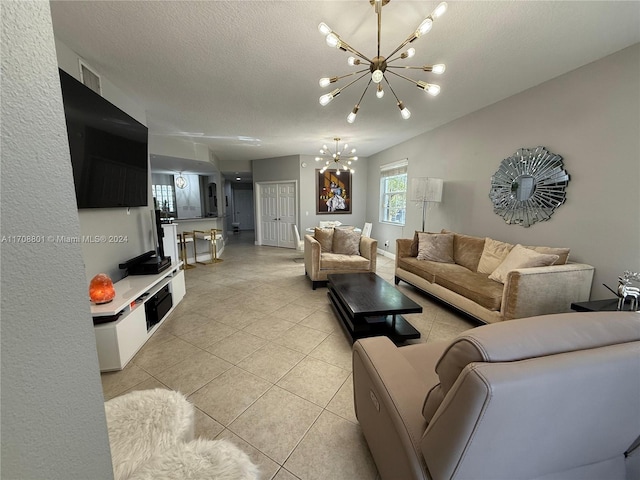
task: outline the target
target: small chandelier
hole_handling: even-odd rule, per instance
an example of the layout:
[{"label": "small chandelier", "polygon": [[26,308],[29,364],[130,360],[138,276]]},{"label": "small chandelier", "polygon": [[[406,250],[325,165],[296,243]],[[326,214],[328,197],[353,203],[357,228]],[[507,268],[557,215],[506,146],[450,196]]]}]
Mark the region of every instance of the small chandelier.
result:
[{"label": "small chandelier", "polygon": [[339,145],[340,137],[334,138],[335,144],[335,148],[333,151],[325,144],[320,151],[321,155],[329,156],[331,158],[317,157],[315,158],[316,162],[325,162],[325,165],[321,168],[320,173],[324,173],[329,168],[336,168],[336,175],[340,175],[341,170],[345,171],[349,171],[353,174],[356,170],[351,167],[352,163],[358,160],[359,157],[352,155],[356,153],[356,149],[354,148],[347,152],[349,146],[345,143],[341,149]]},{"label": "small chandelier", "polygon": [[420,89],[433,96],[439,95],[440,89],[439,85],[414,80],[392,70],[393,69],[417,69],[436,74],[442,74],[445,70],[445,64],[410,66],[391,65],[391,63],[401,59],[412,58],[415,54],[415,48],[409,48],[397,56],[392,58],[406,46],[430,31],[434,20],[443,15],[447,9],[447,2],[441,2],[433,12],[421,22],[417,29],[386,57],[380,55],[381,23],[382,7],[391,0],[368,0],[374,7],[377,17],[377,55],[371,59],[353,48],[347,43],[325,23],[320,23],[318,27],[320,33],[326,36],[326,41],[329,46],[353,53],[357,58],[352,56],[347,59],[350,66],[368,65],[368,67],[346,75],[321,78],[319,82],[320,86],[324,88],[341,79],[362,74],[346,85],[320,97],[319,102],[324,107],[344,90],[362,78],[370,74],[369,80],[358,102],[346,118],[350,124],[355,121],[361,102],[372,82],[377,85],[376,92],[377,99],[384,97],[383,80],[395,98],[403,119],[408,119],[411,114],[404,104],[398,97],[390,84],[386,74],[392,74],[413,83]]},{"label": "small chandelier", "polygon": [[187,187],[188,183],[185,177],[182,176],[182,172],[180,172],[179,177],[178,175],[175,179],[175,183],[178,188],[183,189]]}]

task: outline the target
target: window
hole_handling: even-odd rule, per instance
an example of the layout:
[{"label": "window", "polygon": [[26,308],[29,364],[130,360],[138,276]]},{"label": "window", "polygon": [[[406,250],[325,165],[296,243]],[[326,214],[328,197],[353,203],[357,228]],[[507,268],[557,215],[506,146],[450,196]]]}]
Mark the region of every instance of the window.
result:
[{"label": "window", "polygon": [[405,225],[406,214],[407,186],[407,172],[408,160],[382,166],[380,176],[380,222],[401,225]]},{"label": "window", "polygon": [[156,201],[157,208],[161,210],[162,212],[173,213],[175,212],[175,201],[174,190],[172,185],[152,185],[152,195]]}]

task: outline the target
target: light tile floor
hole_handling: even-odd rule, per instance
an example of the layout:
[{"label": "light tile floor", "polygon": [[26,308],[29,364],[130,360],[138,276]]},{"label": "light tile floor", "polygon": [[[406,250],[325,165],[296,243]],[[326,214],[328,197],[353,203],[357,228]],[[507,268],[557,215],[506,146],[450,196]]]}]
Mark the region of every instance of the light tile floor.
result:
[{"label": "light tile floor", "polygon": [[[133,390],[167,388],[183,392],[196,407],[196,436],[229,439],[249,454],[260,467],[263,479],[287,480],[292,479],[373,480],[379,477],[354,413],[351,367],[351,344],[330,308],[326,287],[313,291],[305,274],[300,252],[288,249],[255,246],[253,231],[230,236],[221,263],[186,270],[187,295],[123,371],[101,374],[104,397],[109,399]],[[422,334],[421,343],[449,339],[476,324],[436,303],[403,282],[398,288],[423,306],[423,313],[406,316]],[[393,284],[394,260],[380,255],[377,261],[377,274]]]}]

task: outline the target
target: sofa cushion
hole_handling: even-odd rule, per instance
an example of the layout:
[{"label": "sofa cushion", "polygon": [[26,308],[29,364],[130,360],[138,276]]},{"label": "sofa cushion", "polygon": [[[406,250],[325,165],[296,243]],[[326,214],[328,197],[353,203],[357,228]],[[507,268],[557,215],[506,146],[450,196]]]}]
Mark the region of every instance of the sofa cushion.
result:
[{"label": "sofa cushion", "polygon": [[539,253],[543,254],[547,254],[558,255],[559,257],[553,265],[563,265],[567,263],[570,252],[569,248],[548,247],[542,246],[525,246],[525,248],[531,249]]},{"label": "sofa cushion", "polygon": [[484,248],[477,268],[477,272],[489,275],[501,264],[513,247],[513,245],[508,243],[498,241],[487,237],[485,240]]},{"label": "sofa cushion", "polygon": [[[437,233],[435,232],[420,232],[416,230],[415,232],[414,230],[414,236],[411,243],[410,250],[410,256],[415,257],[417,257],[418,253],[419,237],[419,233]],[[441,232],[444,233],[450,233],[448,232]]]},{"label": "sofa cushion", "polygon": [[317,228],[316,226],[314,235],[315,239],[320,243],[321,248],[321,252],[332,252],[334,228]]},{"label": "sofa cushion", "polygon": [[453,258],[456,263],[465,267],[473,272],[477,271],[479,262],[482,255],[485,243],[485,237],[480,237],[465,235],[443,229],[442,233],[454,233],[453,252]]},{"label": "sofa cushion", "polygon": [[366,258],[359,255],[348,255],[332,253],[321,253],[320,266],[320,270],[340,270],[349,271],[353,270],[368,271],[371,262]]},{"label": "sofa cushion", "polygon": [[517,244],[509,253],[502,263],[497,267],[489,277],[489,279],[502,283],[506,281],[507,274],[514,269],[553,265],[558,259],[559,255],[543,254]]},{"label": "sofa cushion", "polygon": [[[453,269],[442,268],[436,273],[434,282],[439,285],[467,298],[487,309],[493,311],[498,311],[501,305],[503,290],[504,286],[489,279],[487,274],[476,273],[458,265],[453,264],[452,266],[460,267]],[[450,264],[441,264],[445,267]]]},{"label": "sofa cushion", "polygon": [[418,234],[419,240],[417,260],[426,260],[445,263],[454,263],[453,254],[453,244],[454,234],[433,234],[420,232]]},{"label": "sofa cushion", "polygon": [[332,249],[332,253],[348,255],[359,255],[360,233],[355,232],[354,230],[344,229],[335,229],[333,233]]}]

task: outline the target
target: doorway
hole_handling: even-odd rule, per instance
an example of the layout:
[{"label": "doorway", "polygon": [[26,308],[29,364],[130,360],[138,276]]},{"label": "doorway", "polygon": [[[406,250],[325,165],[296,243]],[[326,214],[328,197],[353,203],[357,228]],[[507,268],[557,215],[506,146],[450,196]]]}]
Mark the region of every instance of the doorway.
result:
[{"label": "doorway", "polygon": [[257,222],[256,243],[260,245],[288,248],[295,248],[295,243],[292,226],[296,223],[297,213],[297,181],[284,181],[282,182],[272,182],[258,183],[257,198],[258,221]]},{"label": "doorway", "polygon": [[233,206],[234,210],[233,221],[239,223],[239,230],[254,230],[254,216],[253,193],[253,189],[247,189],[233,188]]}]

